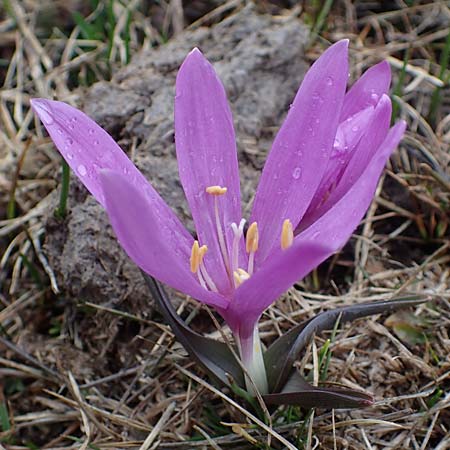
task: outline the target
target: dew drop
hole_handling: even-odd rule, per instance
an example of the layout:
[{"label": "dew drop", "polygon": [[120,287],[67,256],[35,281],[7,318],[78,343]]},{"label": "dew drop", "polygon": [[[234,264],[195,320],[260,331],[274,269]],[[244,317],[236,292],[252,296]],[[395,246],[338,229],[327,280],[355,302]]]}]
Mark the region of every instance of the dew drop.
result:
[{"label": "dew drop", "polygon": [[93,128],[91,128],[88,130],[88,134],[92,136],[95,132]]},{"label": "dew drop", "polygon": [[68,128],[71,130],[74,130],[74,125],[73,124],[69,124]]},{"label": "dew drop", "polygon": [[300,178],[301,174],[301,168],[299,167],[295,167],[292,173],[292,177],[296,180],[298,180]]},{"label": "dew drop", "polygon": [[379,98],[379,97],[376,93],[372,93],[370,96],[370,99],[375,103],[377,103]]},{"label": "dew drop", "polygon": [[333,78],[331,77],[327,77],[325,80],[325,81],[328,86],[332,86],[333,84]]},{"label": "dew drop", "polygon": [[47,125],[50,125],[54,123],[54,120],[50,113],[49,113],[47,109],[41,105],[39,105],[37,111],[39,112],[39,116],[42,121]]},{"label": "dew drop", "polygon": [[324,100],[320,93],[316,91],[314,93],[313,91],[312,97],[313,103],[313,107],[317,106],[318,105],[323,103],[324,101]]},{"label": "dew drop", "polygon": [[99,146],[99,140],[95,140],[94,139],[93,144],[97,146],[98,144]]},{"label": "dew drop", "polygon": [[355,126],[357,125],[354,126],[351,128],[352,132],[357,132],[359,130],[359,126]]},{"label": "dew drop", "polygon": [[85,166],[81,164],[80,164],[77,169],[79,175],[81,176],[85,176],[87,174],[87,170]]},{"label": "dew drop", "polygon": [[63,130],[60,128],[57,129],[58,134],[62,135],[63,134]]},{"label": "dew drop", "polygon": [[67,158],[70,160],[72,160],[74,156],[72,153],[67,153]]},{"label": "dew drop", "polygon": [[73,140],[72,138],[68,138],[65,140],[65,144],[68,146],[69,146],[73,144]]}]

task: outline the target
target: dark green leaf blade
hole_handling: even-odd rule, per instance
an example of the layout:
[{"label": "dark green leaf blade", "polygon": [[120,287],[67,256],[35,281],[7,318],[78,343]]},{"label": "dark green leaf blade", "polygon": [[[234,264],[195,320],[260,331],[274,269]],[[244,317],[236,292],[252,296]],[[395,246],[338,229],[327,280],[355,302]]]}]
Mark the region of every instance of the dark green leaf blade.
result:
[{"label": "dark green leaf blade", "polygon": [[282,391],[278,393],[269,394],[262,397],[267,404],[280,405],[291,405],[300,406],[306,408],[312,408],[314,407],[327,409],[352,408],[358,408],[372,406],[374,399],[370,394],[345,388],[327,388],[312,386],[302,377],[296,372],[294,372]]},{"label": "dark green leaf blade", "polygon": [[171,328],[176,337],[186,350],[214,379],[218,380],[227,386],[231,387],[227,374],[231,376],[236,384],[240,386],[245,386],[243,371],[230,349],[225,343],[204,337],[190,329],[178,315],[172,305],[164,289],[160,283],[142,271],[147,284],[158,307],[160,312]]},{"label": "dark green leaf blade", "polygon": [[411,295],[385,301],[378,301],[342,307],[321,313],[311,319],[296,326],[280,337],[269,347],[264,356],[269,385],[269,391],[273,393],[277,393],[281,391],[289,376],[292,370],[292,366],[301,351],[308,343],[314,334],[328,329],[332,329],[339,316],[341,323],[352,321],[364,317],[376,314],[388,312],[392,312],[405,307],[417,305],[427,301],[428,297],[415,295]]}]

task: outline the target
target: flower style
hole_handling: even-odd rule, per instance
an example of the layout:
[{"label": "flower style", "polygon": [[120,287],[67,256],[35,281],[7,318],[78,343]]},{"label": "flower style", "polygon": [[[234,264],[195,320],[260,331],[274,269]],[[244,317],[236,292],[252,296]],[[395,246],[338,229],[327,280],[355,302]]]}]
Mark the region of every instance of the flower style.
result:
[{"label": "flower style", "polygon": [[60,152],[87,188],[106,210],[119,241],[132,260],[143,270],[157,279],[216,309],[229,325],[236,339],[244,365],[261,393],[267,393],[267,383],[257,325],[262,312],[294,283],[343,246],[364,215],[374,194],[378,180],[387,160],[404,133],[405,124],[402,120],[390,129],[391,103],[387,95],[390,82],[390,70],[387,62],[382,62],[368,70],[347,93],[348,65],[348,40],[341,40],[325,51],[306,74],[287,116],[275,139],[260,179],[247,229],[242,217],[237,155],[232,116],[224,89],[211,65],[196,48],[185,59],[177,75],[175,105],[175,137],[180,179],[191,210],[197,233],[196,241],[168,206],[108,134],[83,113],[63,103],[44,99],[33,99],[32,105]]}]

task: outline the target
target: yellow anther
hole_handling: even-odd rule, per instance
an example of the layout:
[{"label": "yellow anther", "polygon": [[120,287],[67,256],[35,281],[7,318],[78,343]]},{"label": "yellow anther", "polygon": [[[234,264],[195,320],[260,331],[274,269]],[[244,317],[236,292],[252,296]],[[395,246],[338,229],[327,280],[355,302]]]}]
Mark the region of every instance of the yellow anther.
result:
[{"label": "yellow anther", "polygon": [[290,247],[293,243],[294,236],[292,223],[289,219],[285,219],[282,226],[281,237],[281,246],[282,250],[284,250]]},{"label": "yellow anther", "polygon": [[214,186],[210,186],[206,188],[206,192],[211,195],[218,196],[224,195],[227,191],[227,188],[216,185]]},{"label": "yellow anther", "polygon": [[242,282],[242,281],[239,274],[237,270],[233,272],[234,282],[235,280],[235,286],[238,287]]},{"label": "yellow anther", "polygon": [[199,248],[200,256],[201,260],[200,263],[202,262],[203,258],[206,253],[208,249],[209,248],[205,245],[204,245]]},{"label": "yellow anther", "polygon": [[236,287],[240,286],[243,282],[249,279],[250,277],[249,273],[244,270],[245,269],[239,268],[233,272],[233,275]]},{"label": "yellow anther", "polygon": [[247,253],[256,252],[258,249],[258,244],[259,238],[258,227],[256,222],[253,222],[249,227],[246,236],[246,249]]},{"label": "yellow anther", "polygon": [[239,268],[238,267],[237,271],[239,274],[242,280],[244,281],[250,278],[250,277],[249,273],[244,270],[245,269]]},{"label": "yellow anther", "polygon": [[197,273],[200,266],[203,260],[203,258],[208,249],[206,245],[204,245],[200,247],[198,242],[199,241],[195,240],[191,250],[190,263],[190,269],[192,273]]}]

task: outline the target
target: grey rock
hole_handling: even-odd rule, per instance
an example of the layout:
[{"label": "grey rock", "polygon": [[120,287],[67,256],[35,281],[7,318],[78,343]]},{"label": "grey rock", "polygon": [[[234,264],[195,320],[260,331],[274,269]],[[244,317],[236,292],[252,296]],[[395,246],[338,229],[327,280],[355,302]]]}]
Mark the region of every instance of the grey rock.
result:
[{"label": "grey rock", "polygon": [[[199,47],[215,67],[225,86],[234,116],[238,145],[244,213],[248,217],[249,203],[253,197],[264,161],[276,131],[281,124],[307,67],[303,57],[308,34],[307,28],[296,18],[278,18],[257,14],[251,5],[212,27],[187,31],[164,46],[140,53],[127,67],[119,71],[110,82],[100,82],[93,86],[83,100],[81,108],[102,126],[110,132],[159,192],[192,231],[193,226],[178,176],[174,142],[173,107],[176,73],[187,53],[194,47]],[[98,303],[116,304],[128,299],[127,306],[141,314],[150,313],[148,295],[137,268],[127,257],[116,241],[106,215],[77,179],[71,183],[70,214],[63,224],[49,219],[46,252],[62,287],[72,297]],[[135,148],[132,155],[129,148]]]}]

